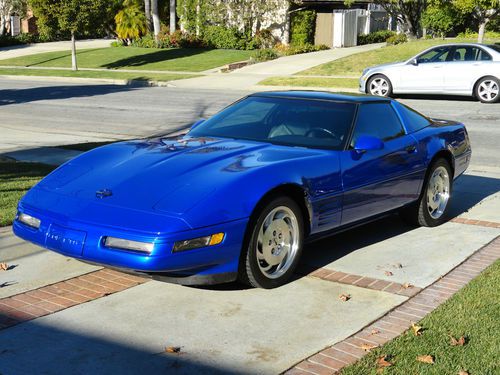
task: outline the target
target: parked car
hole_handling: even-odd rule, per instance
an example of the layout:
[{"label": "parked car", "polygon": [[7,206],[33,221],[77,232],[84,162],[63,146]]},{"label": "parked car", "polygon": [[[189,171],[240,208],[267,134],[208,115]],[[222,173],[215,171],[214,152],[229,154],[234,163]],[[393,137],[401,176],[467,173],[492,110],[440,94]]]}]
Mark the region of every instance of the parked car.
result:
[{"label": "parked car", "polygon": [[85,153],[66,163],[47,176],[21,199],[13,226],[14,233],[24,239],[57,252],[85,261],[149,275],[153,278],[185,284],[220,283],[238,279],[256,287],[270,288],[280,286],[289,279],[297,265],[305,243],[395,212],[420,225],[432,227],[445,222],[454,180],[466,170],[471,156],[471,148],[465,127],[459,122],[431,119],[391,99],[362,95],[340,95],[324,92],[284,91],[253,94],[233,104],[207,120],[196,123],[186,134],[114,143]]},{"label": "parked car", "polygon": [[448,44],[432,47],[406,61],[380,65],[365,69],[360,77],[359,88],[360,92],[387,97],[393,94],[445,94],[467,96],[473,96],[485,103],[494,103],[500,101],[500,45],[466,44]]}]

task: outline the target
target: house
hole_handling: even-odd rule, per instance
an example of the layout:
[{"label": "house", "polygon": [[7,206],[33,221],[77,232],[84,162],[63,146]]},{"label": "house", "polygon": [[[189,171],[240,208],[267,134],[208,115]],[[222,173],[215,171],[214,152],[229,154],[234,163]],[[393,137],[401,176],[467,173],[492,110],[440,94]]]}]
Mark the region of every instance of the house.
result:
[{"label": "house", "polygon": [[[357,44],[357,35],[389,28],[391,24],[390,18],[385,10],[371,0],[356,0],[348,7],[343,0],[303,0],[299,1],[279,0],[258,0],[246,2],[216,0],[210,2],[212,7],[208,17],[204,22],[231,27],[238,27],[241,31],[250,30],[254,33],[259,30],[269,29],[279,42],[288,44],[291,39],[290,22],[294,14],[306,10],[314,10],[316,14],[314,43],[326,45],[330,47],[345,47]],[[193,13],[199,12],[199,6],[194,9],[185,9],[179,16],[180,29],[190,31],[188,26],[189,20],[198,19]]]}]

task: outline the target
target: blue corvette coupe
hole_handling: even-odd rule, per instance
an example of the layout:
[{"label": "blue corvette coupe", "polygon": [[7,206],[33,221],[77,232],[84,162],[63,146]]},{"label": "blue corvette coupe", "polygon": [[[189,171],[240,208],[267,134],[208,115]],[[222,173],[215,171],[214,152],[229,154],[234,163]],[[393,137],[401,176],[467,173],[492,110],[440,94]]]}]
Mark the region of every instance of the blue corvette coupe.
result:
[{"label": "blue corvette coupe", "polygon": [[466,170],[472,154],[466,129],[462,123],[428,118],[394,100],[371,96],[338,95],[324,92],[287,91],[252,94],[236,102],[209,119],[195,123],[186,134],[116,143],[92,150],[64,164],[46,177],[21,199],[13,227],[18,236],[41,246],[84,261],[149,275],[153,278],[185,284],[201,284],[227,282],[238,279],[255,287],[272,288],[283,284],[289,279],[297,265],[305,242],[316,239],[396,211],[414,223],[425,226],[437,226],[445,220],[454,180]]}]

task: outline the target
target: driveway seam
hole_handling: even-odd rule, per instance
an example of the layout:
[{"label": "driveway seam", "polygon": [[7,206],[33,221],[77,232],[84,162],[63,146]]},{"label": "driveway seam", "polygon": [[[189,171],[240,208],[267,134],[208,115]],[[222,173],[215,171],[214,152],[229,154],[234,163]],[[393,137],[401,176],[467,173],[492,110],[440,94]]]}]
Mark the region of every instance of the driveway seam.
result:
[{"label": "driveway seam", "polygon": [[[451,297],[485,269],[500,258],[500,235],[476,251],[461,263],[439,279],[378,319],[347,338],[316,353],[294,365],[284,373],[288,375],[298,375],[313,374],[318,375],[338,373],[343,367],[352,364],[365,355],[373,348],[384,344],[408,330],[412,324],[419,321]],[[324,354],[331,358],[330,365],[323,360],[320,365],[317,360],[319,354]],[[453,289],[444,288],[448,283],[457,286]],[[422,306],[422,310],[417,310],[417,306]],[[378,345],[372,345],[375,341]],[[342,362],[346,364],[338,366]],[[471,225],[482,225],[475,223]]]},{"label": "driveway seam", "polygon": [[108,269],[102,269],[25,292],[0,299],[0,330],[11,327],[15,325],[47,315],[124,290],[149,281],[149,279],[131,275]]}]

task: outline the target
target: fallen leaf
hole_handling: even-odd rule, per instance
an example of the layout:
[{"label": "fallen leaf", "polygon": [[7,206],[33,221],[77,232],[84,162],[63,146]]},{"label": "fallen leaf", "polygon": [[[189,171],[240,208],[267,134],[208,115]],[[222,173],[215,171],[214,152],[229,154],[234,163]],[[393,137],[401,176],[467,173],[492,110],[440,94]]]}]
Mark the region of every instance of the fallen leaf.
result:
[{"label": "fallen leaf", "polygon": [[417,361],[424,363],[433,364],[434,364],[434,357],[430,355],[422,355],[417,357]]},{"label": "fallen leaf", "polygon": [[464,346],[466,342],[465,338],[466,337],[462,336],[458,339],[457,339],[450,335],[450,344],[453,346]]},{"label": "fallen leaf", "polygon": [[387,355],[383,355],[379,357],[378,356],[376,363],[378,368],[380,368],[392,366],[392,363],[387,360]]},{"label": "fallen leaf", "polygon": [[458,375],[470,375],[468,371],[464,370],[460,370],[462,371],[459,371]]},{"label": "fallen leaf", "polygon": [[380,333],[380,331],[376,329],[373,329],[370,333],[371,335],[375,335],[379,333]]},{"label": "fallen leaf", "polygon": [[165,352],[169,353],[173,353],[175,354],[180,353],[181,349],[180,347],[179,347],[170,346],[165,348]]},{"label": "fallen leaf", "polygon": [[390,271],[386,271],[384,272],[386,276],[393,276],[393,273]]},{"label": "fallen leaf", "polygon": [[423,327],[415,324],[416,323],[412,323],[411,327],[415,335],[418,336],[422,335],[423,329]]},{"label": "fallen leaf", "polygon": [[10,267],[5,263],[0,263],[0,270],[5,271]]},{"label": "fallen leaf", "polygon": [[343,301],[344,302],[348,301],[351,297],[349,294],[341,294],[339,297],[339,299]]},{"label": "fallen leaf", "polygon": [[400,263],[396,263],[395,266],[397,268],[403,268],[403,265]]},{"label": "fallen leaf", "polygon": [[364,343],[359,346],[362,350],[363,350],[368,352],[369,351],[373,349],[378,347],[377,345],[373,345],[365,343]]},{"label": "fallen leaf", "polygon": [[404,283],[403,286],[404,289],[407,289],[415,287],[410,283]]}]

